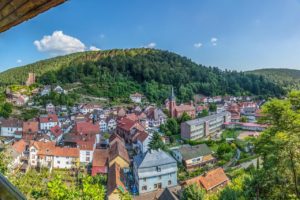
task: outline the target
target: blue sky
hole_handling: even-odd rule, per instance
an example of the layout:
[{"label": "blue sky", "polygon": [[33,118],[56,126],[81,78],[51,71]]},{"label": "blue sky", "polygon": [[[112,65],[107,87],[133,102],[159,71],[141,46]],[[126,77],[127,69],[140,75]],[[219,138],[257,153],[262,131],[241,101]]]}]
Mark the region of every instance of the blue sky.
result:
[{"label": "blue sky", "polygon": [[267,67],[293,68],[300,69],[300,0],[294,0],[217,0],[132,0],[128,1],[120,0],[69,0],[69,1],[7,31],[0,34],[0,71],[13,67],[27,64],[38,60],[72,52],[93,49],[103,49],[141,47],[145,46],[172,51],[190,58],[196,62],[209,66],[215,66],[226,69],[246,70]]}]

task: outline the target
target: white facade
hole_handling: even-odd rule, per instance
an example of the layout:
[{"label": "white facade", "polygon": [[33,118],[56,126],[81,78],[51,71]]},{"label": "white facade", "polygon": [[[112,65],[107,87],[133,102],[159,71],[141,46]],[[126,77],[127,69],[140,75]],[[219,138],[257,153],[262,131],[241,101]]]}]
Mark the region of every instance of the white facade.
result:
[{"label": "white facade", "polygon": [[103,119],[102,118],[99,122],[99,126],[101,131],[103,132],[107,131],[107,124],[105,120]]},{"label": "white facade", "polygon": [[6,137],[15,137],[15,133],[16,131],[21,132],[22,132],[23,128],[22,130],[22,127],[1,127],[1,136]]},{"label": "white facade", "polygon": [[75,158],[71,157],[65,157],[57,156],[53,156],[53,168],[56,168],[69,169],[75,166]]},{"label": "white facade", "polygon": [[117,123],[115,119],[110,119],[107,124],[107,129],[110,130],[115,130],[117,126]]},{"label": "white facade", "polygon": [[43,130],[49,130],[53,127],[59,124],[58,123],[58,122],[53,121],[51,122],[40,123],[40,129]]},{"label": "white facade", "polygon": [[80,150],[80,163],[84,163],[88,164],[88,163],[92,162],[93,158],[93,156],[94,150]]}]

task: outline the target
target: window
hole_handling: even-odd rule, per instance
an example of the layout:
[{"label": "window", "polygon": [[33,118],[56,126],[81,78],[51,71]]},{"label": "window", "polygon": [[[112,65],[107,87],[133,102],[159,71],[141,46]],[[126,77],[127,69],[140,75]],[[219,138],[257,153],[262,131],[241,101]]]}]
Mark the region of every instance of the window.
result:
[{"label": "window", "polygon": [[146,178],[143,178],[143,181],[146,182]]},{"label": "window", "polygon": [[156,167],[157,172],[161,172],[161,168],[160,167]]},{"label": "window", "polygon": [[90,152],[88,151],[86,151],[86,155],[90,155]]},{"label": "window", "polygon": [[160,179],[163,177],[160,175],[159,178]]},{"label": "window", "polygon": [[57,164],[60,164],[60,161],[57,161]]},{"label": "window", "polygon": [[170,179],[168,182],[168,185],[171,185],[172,183]]},{"label": "window", "polygon": [[157,189],[157,184],[154,184],[154,189]]},{"label": "window", "polygon": [[66,164],[68,165],[69,163],[67,160]]},{"label": "window", "polygon": [[86,162],[89,162],[90,161],[90,157],[86,157]]},{"label": "window", "polygon": [[147,190],[147,186],[142,186],[142,190]]},{"label": "window", "polygon": [[35,152],[35,149],[31,149],[31,152]]}]

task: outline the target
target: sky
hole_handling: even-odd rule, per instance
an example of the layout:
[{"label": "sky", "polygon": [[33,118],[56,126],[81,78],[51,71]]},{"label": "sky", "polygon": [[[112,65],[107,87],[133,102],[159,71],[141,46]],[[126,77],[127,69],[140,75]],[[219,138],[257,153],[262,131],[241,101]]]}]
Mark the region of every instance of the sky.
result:
[{"label": "sky", "polygon": [[300,0],[174,0],[70,0],[65,3],[46,12],[5,32],[0,34],[0,71],[34,62],[39,60],[70,53],[91,50],[102,50],[118,48],[128,48],[147,47],[168,50],[187,57],[200,64],[234,70],[242,71],[261,68],[289,68],[300,69]]}]

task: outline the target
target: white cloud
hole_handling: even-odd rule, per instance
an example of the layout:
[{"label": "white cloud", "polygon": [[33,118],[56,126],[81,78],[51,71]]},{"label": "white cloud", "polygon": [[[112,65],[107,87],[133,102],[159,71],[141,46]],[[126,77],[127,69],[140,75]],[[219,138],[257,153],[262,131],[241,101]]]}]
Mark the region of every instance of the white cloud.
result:
[{"label": "white cloud", "polygon": [[212,37],[211,40],[211,44],[214,46],[218,45],[217,44],[218,39],[214,37]]},{"label": "white cloud", "polygon": [[102,49],[100,49],[95,46],[91,46],[90,45],[89,50],[94,51],[100,51]]},{"label": "white cloud", "polygon": [[148,48],[155,48],[156,47],[156,43],[152,42],[143,47]]},{"label": "white cloud", "polygon": [[100,38],[103,39],[105,38],[105,35],[104,34],[100,34]]},{"label": "white cloud", "polygon": [[19,59],[15,62],[20,63],[22,63],[22,61],[23,60]]},{"label": "white cloud", "polygon": [[78,39],[74,37],[67,35],[64,34],[63,31],[54,31],[52,35],[46,35],[40,40],[38,40],[34,41],[34,44],[40,52],[46,52],[51,54],[52,55],[61,55],[78,52],[84,52],[86,48],[84,44]]},{"label": "white cloud", "polygon": [[195,43],[194,46],[195,48],[199,48],[203,46],[203,44],[199,42],[200,43]]}]

